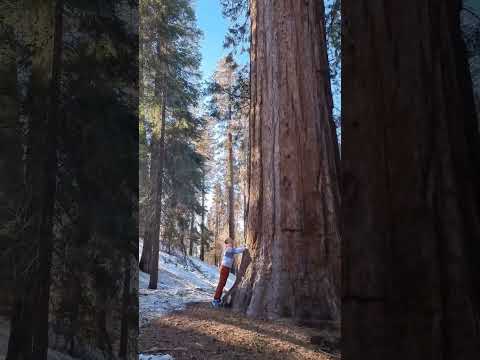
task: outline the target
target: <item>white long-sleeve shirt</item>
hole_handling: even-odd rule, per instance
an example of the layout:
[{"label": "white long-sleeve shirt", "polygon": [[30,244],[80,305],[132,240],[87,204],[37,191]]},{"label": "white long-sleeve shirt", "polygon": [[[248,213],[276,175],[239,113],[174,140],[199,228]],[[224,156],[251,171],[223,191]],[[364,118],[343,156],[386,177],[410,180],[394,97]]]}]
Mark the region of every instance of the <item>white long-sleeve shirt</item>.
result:
[{"label": "white long-sleeve shirt", "polygon": [[232,267],[235,254],[239,254],[244,252],[246,248],[247,247],[243,246],[236,248],[228,246],[229,247],[225,247],[224,253],[222,261],[222,266],[224,266],[230,268]]}]

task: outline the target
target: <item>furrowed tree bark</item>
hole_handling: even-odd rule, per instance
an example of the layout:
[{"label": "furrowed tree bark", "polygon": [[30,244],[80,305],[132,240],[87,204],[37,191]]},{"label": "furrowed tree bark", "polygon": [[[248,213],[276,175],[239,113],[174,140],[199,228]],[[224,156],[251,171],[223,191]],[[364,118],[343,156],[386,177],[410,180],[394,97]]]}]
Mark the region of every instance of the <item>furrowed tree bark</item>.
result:
[{"label": "furrowed tree bark", "polygon": [[340,317],[340,278],[339,193],[337,169],[336,139],[332,117],[332,105],[324,26],[324,7],[322,1],[251,0],[252,41],[251,46],[251,87],[248,221],[247,226],[247,243],[253,260],[233,297],[233,307],[255,317],[336,320]]},{"label": "furrowed tree bark", "polygon": [[[158,277],[159,244],[159,240],[161,219],[162,197],[163,185],[163,178],[165,154],[165,128],[166,116],[167,94],[167,90],[163,88],[162,101],[162,107],[160,119],[157,119],[156,124],[160,125],[160,138],[158,144],[158,169],[152,169],[156,174],[152,182],[152,198],[154,199],[154,203],[152,207],[153,212],[149,230],[150,240],[152,244],[152,252],[149,266],[150,272],[149,289],[157,289]],[[156,135],[158,138],[158,133]]]},{"label": "furrowed tree bark", "polygon": [[[18,211],[23,205],[23,165],[22,161],[23,151],[23,143],[21,134],[22,126],[20,120],[20,104],[17,89],[18,80],[17,75],[16,48],[15,40],[16,10],[12,17],[12,11],[8,14],[0,14],[0,25],[4,31],[3,36],[4,41],[0,46],[0,78],[2,82],[0,89],[0,135],[0,153],[4,155],[0,161],[0,223],[3,229],[0,235],[0,252],[4,252],[7,248],[21,239],[20,233],[15,229],[19,226],[17,218]],[[15,261],[15,257],[8,257],[4,256],[0,266],[0,308],[2,312],[7,310],[11,311],[14,290],[17,285],[14,278],[15,269],[18,265]],[[4,228],[10,224],[10,229],[5,232]]]},{"label": "furrowed tree bark", "polygon": [[480,358],[479,306],[480,272],[478,258],[480,246],[479,144],[471,82],[460,30],[459,13],[462,1],[446,1],[408,0],[400,3],[364,0],[342,0],[342,7],[342,78],[342,131],[343,225],[342,358],[346,360],[357,359],[454,359],[458,360]]},{"label": "furrowed tree bark", "polygon": [[[30,9],[34,21],[32,25],[34,36],[32,62],[32,78],[33,110],[31,114],[32,132],[30,136],[30,162],[28,170],[31,183],[31,225],[30,240],[36,241],[37,259],[29,273],[30,277],[18,285],[19,289],[12,318],[12,328],[9,339],[8,360],[21,359],[32,359],[47,360],[50,284],[50,276],[53,242],[53,221],[56,190],[57,164],[57,122],[63,34],[63,0],[43,2]],[[42,28],[43,34],[35,33]]]}]

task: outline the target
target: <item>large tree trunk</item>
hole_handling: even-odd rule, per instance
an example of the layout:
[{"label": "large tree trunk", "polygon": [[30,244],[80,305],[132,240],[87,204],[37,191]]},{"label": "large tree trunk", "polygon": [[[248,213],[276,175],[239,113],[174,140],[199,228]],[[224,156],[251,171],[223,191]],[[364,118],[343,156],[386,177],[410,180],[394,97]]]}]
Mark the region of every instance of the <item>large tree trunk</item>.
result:
[{"label": "large tree trunk", "polygon": [[298,319],[339,320],[340,305],[339,290],[340,240],[338,228],[339,189],[337,181],[336,146],[332,116],[332,104],[324,28],[324,9],[322,1],[280,1],[251,0],[252,33],[251,56],[250,173],[247,243],[253,260],[232,300],[234,308],[245,310],[249,316],[290,317]]},{"label": "large tree trunk", "polygon": [[[156,129],[153,136],[158,139],[158,130],[160,130],[160,136],[158,142],[156,156],[158,156],[158,169],[151,169],[154,174],[152,181],[152,193],[153,205],[151,209],[153,213],[149,227],[148,235],[151,236],[149,240],[152,245],[152,253],[150,257],[149,269],[150,274],[149,289],[157,289],[158,275],[159,247],[159,241],[161,218],[162,201],[163,179],[165,152],[165,128],[166,116],[167,92],[164,88],[162,95],[162,108],[160,117],[158,118],[159,112],[157,109]],[[158,82],[156,86],[161,86]]]},{"label": "large tree trunk", "polygon": [[43,2],[30,9],[34,21],[31,29],[34,35],[32,63],[32,92],[33,104],[31,118],[31,127],[28,171],[31,201],[31,229],[29,241],[35,241],[37,259],[32,269],[27,270],[29,275],[24,282],[18,284],[19,289],[13,314],[7,359],[33,359],[46,360],[48,344],[48,326],[50,287],[50,277],[53,241],[53,224],[57,170],[57,121],[63,30],[63,0]]},{"label": "large tree trunk", "polygon": [[95,342],[97,347],[105,353],[112,354],[112,346],[107,329],[107,310],[109,306],[108,302],[109,298],[106,289],[107,284],[106,283],[109,279],[106,270],[98,263],[97,266],[94,277],[94,291],[95,295],[94,306],[95,332]]},{"label": "large tree trunk", "polygon": [[[1,35],[10,40],[0,45],[0,77],[2,84],[0,88],[0,132],[0,152],[2,156],[0,163],[0,223],[3,231],[9,225],[9,230],[0,232],[0,252],[3,253],[5,249],[19,240],[19,232],[15,230],[18,220],[16,216],[22,205],[23,178],[22,159],[23,151],[22,147],[21,124],[19,114],[20,107],[17,89],[17,66],[14,40],[15,36],[14,30],[15,22],[11,12],[8,14],[0,13],[0,25],[5,32]],[[16,284],[13,280],[15,264],[13,257],[7,258],[3,257],[0,267],[0,312],[11,308],[12,302],[11,292]]]},{"label": "large tree trunk", "polygon": [[478,258],[480,251],[479,174],[478,133],[476,129],[474,101],[459,25],[460,1],[432,1],[420,0],[396,1],[344,0],[342,4],[343,36],[342,84],[343,126],[342,130],[343,206],[343,344],[342,357],[346,359],[480,359],[479,310],[480,270]]}]

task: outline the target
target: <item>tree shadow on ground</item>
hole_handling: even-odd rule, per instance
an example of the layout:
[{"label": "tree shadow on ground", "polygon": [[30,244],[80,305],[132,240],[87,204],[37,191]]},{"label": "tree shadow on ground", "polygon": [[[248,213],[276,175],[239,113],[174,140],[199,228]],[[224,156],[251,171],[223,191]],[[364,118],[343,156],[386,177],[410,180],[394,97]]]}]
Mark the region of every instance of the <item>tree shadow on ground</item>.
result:
[{"label": "tree shadow on ground", "polygon": [[312,330],[273,322],[254,320],[224,309],[211,309],[208,304],[189,305],[185,311],[177,312],[158,319],[140,330],[139,345],[140,352],[155,348],[160,353],[170,353],[176,360],[187,359],[219,359],[261,359],[270,360],[277,359],[322,360],[339,358],[337,356],[329,356],[309,343]]},{"label": "tree shadow on ground", "polygon": [[[212,310],[206,307],[205,311],[194,311],[186,313],[178,312],[178,316],[194,318],[203,321],[213,321],[225,325],[230,325],[234,327],[241,328],[247,331],[253,331],[259,334],[274,338],[283,340],[294,345],[303,346],[310,341],[310,337],[315,336],[324,337],[328,340],[335,341],[336,334],[332,331],[310,328],[303,328],[295,326],[292,322],[285,320],[275,321],[275,322],[263,320],[247,318],[242,314],[233,311],[229,309],[216,309]],[[189,306],[207,307],[205,304],[196,303]],[[220,315],[217,317],[212,317],[212,311]]]}]

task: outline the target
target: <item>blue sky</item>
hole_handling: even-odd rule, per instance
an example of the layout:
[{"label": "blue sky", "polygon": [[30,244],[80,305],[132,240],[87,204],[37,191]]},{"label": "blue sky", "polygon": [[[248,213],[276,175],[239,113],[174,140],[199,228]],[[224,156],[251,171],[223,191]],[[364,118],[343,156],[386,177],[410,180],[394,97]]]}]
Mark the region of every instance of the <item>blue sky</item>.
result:
[{"label": "blue sky", "polygon": [[203,77],[205,80],[212,75],[219,59],[228,53],[223,48],[223,41],[228,28],[228,20],[222,16],[220,4],[218,0],[195,0],[195,7],[198,25],[203,32],[203,38],[201,42],[201,48],[202,58],[201,69]]},{"label": "blue sky", "polygon": [[[229,25],[228,19],[224,18],[219,0],[194,0],[195,10],[197,18],[198,27],[203,31],[203,37],[201,41],[201,52],[202,56],[201,69],[202,75],[204,80],[209,79],[215,70],[217,62],[229,52],[223,48],[224,38],[227,32]],[[340,106],[340,98],[339,93],[334,91],[334,100],[336,111],[337,113]],[[242,63],[248,59],[248,54],[243,54],[240,60]],[[330,4],[331,0],[326,0],[326,5]],[[476,2],[480,0],[471,0],[469,1]]]}]

